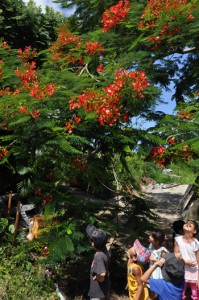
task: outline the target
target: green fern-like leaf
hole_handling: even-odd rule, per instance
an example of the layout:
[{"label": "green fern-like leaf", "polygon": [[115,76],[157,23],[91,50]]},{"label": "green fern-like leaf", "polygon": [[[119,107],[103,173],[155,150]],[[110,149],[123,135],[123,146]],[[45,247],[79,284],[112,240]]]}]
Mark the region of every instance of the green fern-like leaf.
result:
[{"label": "green fern-like leaf", "polygon": [[16,125],[18,125],[22,123],[24,123],[30,120],[32,118],[29,116],[24,116],[20,118],[15,121],[11,122],[9,125],[12,127]]},{"label": "green fern-like leaf", "polygon": [[69,153],[80,154],[82,154],[82,152],[72,146],[65,140],[61,140],[60,143],[60,148],[65,151]]}]

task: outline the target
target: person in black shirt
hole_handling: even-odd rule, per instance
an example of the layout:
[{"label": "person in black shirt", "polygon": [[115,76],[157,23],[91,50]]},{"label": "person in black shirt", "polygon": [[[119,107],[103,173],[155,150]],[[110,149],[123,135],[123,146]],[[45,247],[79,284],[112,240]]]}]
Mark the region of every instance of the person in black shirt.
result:
[{"label": "person in black shirt", "polygon": [[107,240],[107,236],[105,232],[101,229],[97,229],[93,224],[89,224],[86,229],[86,231],[91,241],[91,243],[95,250],[95,252],[91,266],[90,273],[90,288],[88,294],[91,300],[108,300],[110,297],[110,290],[111,290],[109,274],[109,266],[110,256],[106,247]]}]

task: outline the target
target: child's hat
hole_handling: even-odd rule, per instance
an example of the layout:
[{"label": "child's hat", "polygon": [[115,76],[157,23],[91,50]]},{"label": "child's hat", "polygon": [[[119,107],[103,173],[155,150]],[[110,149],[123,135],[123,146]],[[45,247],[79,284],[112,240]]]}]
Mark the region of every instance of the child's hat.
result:
[{"label": "child's hat", "polygon": [[104,246],[105,246],[105,245],[107,241],[107,237],[106,233],[102,230],[101,229],[97,229],[93,224],[89,224],[86,228],[86,231],[89,237],[94,243],[98,248],[100,248]]},{"label": "child's hat", "polygon": [[137,255],[137,262],[139,262],[143,264],[146,264],[149,260],[150,256],[150,252],[147,248],[142,245],[138,239],[137,238],[134,242],[133,246]]}]

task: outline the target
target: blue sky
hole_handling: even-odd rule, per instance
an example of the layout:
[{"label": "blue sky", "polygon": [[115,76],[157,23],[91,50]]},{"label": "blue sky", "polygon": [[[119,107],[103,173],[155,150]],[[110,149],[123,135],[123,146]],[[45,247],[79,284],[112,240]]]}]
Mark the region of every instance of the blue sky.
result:
[{"label": "blue sky", "polygon": [[156,110],[161,111],[162,111],[168,114],[172,114],[174,113],[174,109],[176,105],[175,101],[171,100],[172,94],[172,92],[163,92],[162,98],[165,103],[166,101],[166,104],[162,104],[158,105],[158,108],[157,106]]},{"label": "blue sky", "polygon": [[[45,7],[48,6],[53,8],[54,10],[59,11],[63,14],[68,15],[67,12],[67,10],[65,9],[61,9],[61,5],[59,4],[52,3],[54,2],[51,0],[34,0],[34,2],[35,2],[37,6],[41,6],[43,11],[45,11]],[[26,3],[30,1],[28,0],[22,0]]]}]

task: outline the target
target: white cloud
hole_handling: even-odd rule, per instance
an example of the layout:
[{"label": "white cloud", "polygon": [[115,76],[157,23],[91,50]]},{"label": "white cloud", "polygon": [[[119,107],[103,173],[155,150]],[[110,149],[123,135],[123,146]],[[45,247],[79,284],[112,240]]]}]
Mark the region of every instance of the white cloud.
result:
[{"label": "white cloud", "polygon": [[[52,7],[55,11],[59,11],[61,13],[66,15],[66,16],[70,14],[71,13],[65,10],[67,9],[63,9],[62,10],[61,5],[53,3],[52,0],[34,0],[34,1],[37,6],[41,6],[42,7],[42,11],[45,12],[45,7],[47,6]],[[30,1],[28,0],[22,0],[26,3],[27,3]]]}]

